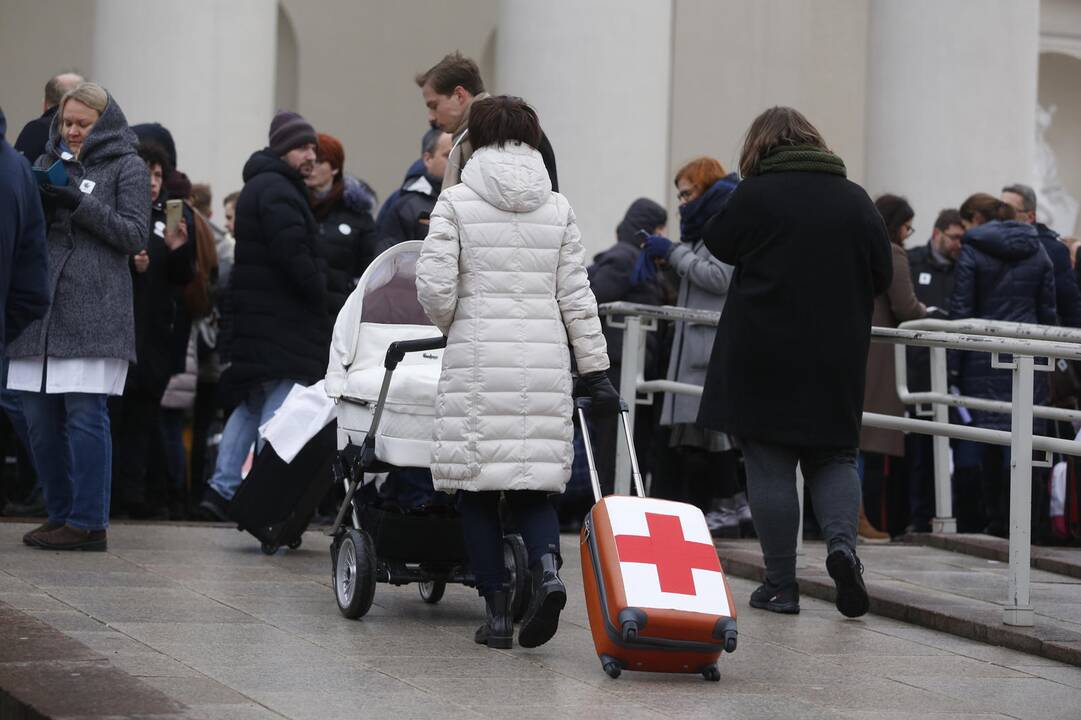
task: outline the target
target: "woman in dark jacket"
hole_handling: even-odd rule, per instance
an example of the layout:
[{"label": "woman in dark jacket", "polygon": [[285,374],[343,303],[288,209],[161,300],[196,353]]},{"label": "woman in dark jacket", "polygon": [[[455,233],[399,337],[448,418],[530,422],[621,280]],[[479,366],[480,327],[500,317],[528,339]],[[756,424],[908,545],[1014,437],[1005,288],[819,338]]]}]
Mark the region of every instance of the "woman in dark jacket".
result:
[{"label": "woman in dark jacket", "polygon": [[170,169],[167,152],[157,143],[145,142],[138,146],[139,155],[146,163],[150,176],[151,198],[151,217],[146,249],[131,258],[131,269],[137,362],[129,371],[122,397],[110,401],[111,430],[114,446],[112,504],[114,516],[125,513],[137,518],[150,516],[154,509],[148,505],[147,476],[152,444],[152,434],[158,431],[161,400],[173,371],[172,338],[178,311],[177,294],[194,276],[194,244],[189,242],[187,222],[182,218],[172,231],[167,227],[165,209],[167,197],[163,181]]},{"label": "woman in dark jacket", "polygon": [[799,594],[795,576],[796,536],[800,517],[795,481],[797,462],[801,467],[820,527],[828,544],[827,570],[837,585],[837,608],[849,618],[866,613],[869,603],[855,551],[860,485],[856,464],[874,297],[886,290],[892,275],[889,243],[882,219],[864,190],[847,179],[843,161],[829,150],[816,128],[795,109],[776,106],[757,117],[748,131],[739,163],[743,180],[720,213],[708,223],[703,234],[710,252],[736,268],[718,329],[701,404],[700,423],[734,436],[743,448],[753,520],[763,550],[767,581],[751,594],[752,607],[787,613],[799,612]]},{"label": "woman in dark jacket", "polygon": [[[959,209],[967,231],[954,272],[955,280],[949,316],[956,319],[975,318],[1055,325],[1057,321],[1053,265],[1042,245],[1036,228],[1031,224],[1015,221],[1013,208],[988,194],[980,193],[969,197]],[[984,532],[1005,537],[1008,533],[1009,483],[1009,449],[959,440],[954,453],[955,470],[954,477],[955,509],[959,532]],[[955,384],[963,395],[1009,401],[1012,395],[1012,373],[1008,370],[991,368],[988,354],[952,352],[950,356],[951,384]],[[1010,430],[1010,415],[971,410],[972,424],[989,429]],[[1037,373],[1034,389],[1034,403],[1047,404],[1048,388],[1044,374]]]},{"label": "woman in dark jacket", "polygon": [[150,214],[150,184],[147,168],[135,151],[135,137],[115,100],[99,85],[83,83],[65,95],[53,123],[45,153],[35,164],[46,168],[61,160],[67,177],[64,185],[41,187],[47,216],[51,306],[44,318],[30,325],[9,348],[8,388],[21,391],[36,468],[45,491],[48,521],[23,537],[27,544],[57,550],[106,550],[112,451],[106,397],[123,393],[129,363],[136,360],[130,257],[145,248]]},{"label": "woman in dark jacket", "polygon": [[[866,508],[884,507],[881,498],[886,497],[887,517],[881,518],[878,529],[868,521],[864,505],[860,509],[858,534],[865,542],[889,542],[888,525],[899,532],[906,524],[902,509],[907,506],[903,462],[905,448],[903,432],[864,426],[860,432],[860,462]],[[884,221],[891,243],[893,278],[888,289],[875,298],[872,325],[878,327],[896,327],[902,322],[926,317],[927,309],[916,297],[904,242],[913,232],[914,211],[905,199],[896,195],[886,194],[876,199],[875,204]],[[906,413],[897,393],[893,345],[873,342],[868,353],[866,385],[863,408],[865,412],[902,416]]]},{"label": "woman in dark jacket", "polygon": [[312,210],[319,227],[316,253],[327,262],[327,277],[328,309],[332,325],[360,276],[374,257],[376,237],[371,212],[374,199],[359,181],[343,175],[344,151],[340,142],[332,136],[320,133],[318,137],[317,158],[311,174],[305,181],[310,191]]}]

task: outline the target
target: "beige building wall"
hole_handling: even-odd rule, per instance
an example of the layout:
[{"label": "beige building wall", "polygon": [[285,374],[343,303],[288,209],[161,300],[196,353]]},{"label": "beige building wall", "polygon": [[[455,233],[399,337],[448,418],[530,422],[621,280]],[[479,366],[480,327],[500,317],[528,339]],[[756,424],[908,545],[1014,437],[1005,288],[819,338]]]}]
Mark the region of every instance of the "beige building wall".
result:
[{"label": "beige building wall", "polygon": [[864,119],[868,9],[867,0],[675,0],[671,154],[667,201],[673,209],[676,205],[671,179],[682,164],[698,155],[713,155],[728,169],[735,171],[743,136],[751,121],[765,108],[787,104],[803,111],[845,161],[852,179],[861,181],[864,163]]},{"label": "beige building wall", "polygon": [[427,129],[427,114],[413,76],[455,49],[478,60],[486,82],[493,82],[494,35],[498,12],[498,0],[457,0],[453,2],[357,2],[353,0],[283,0],[282,5],[297,34],[297,79],[298,109],[317,129],[342,139],[345,150],[347,171],[372,183],[381,200],[401,184],[406,168],[420,156],[420,139]]}]

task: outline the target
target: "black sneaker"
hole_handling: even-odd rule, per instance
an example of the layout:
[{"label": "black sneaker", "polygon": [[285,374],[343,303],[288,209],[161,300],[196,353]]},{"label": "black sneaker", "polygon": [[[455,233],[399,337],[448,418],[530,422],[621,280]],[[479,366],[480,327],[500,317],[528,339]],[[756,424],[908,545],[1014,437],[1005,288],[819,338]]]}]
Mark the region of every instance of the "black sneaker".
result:
[{"label": "black sneaker", "polygon": [[229,521],[229,502],[211,487],[207,487],[202,500],[198,507],[196,512],[203,519],[214,521]]},{"label": "black sneaker", "polygon": [[860,617],[869,611],[869,598],[862,577],[864,569],[860,559],[849,549],[840,549],[829,553],[826,562],[826,569],[836,585],[836,607],[845,616],[851,618]]},{"label": "black sneaker", "polygon": [[796,614],[800,613],[799,598],[799,585],[795,582],[781,586],[776,586],[768,581],[756,589],[752,594],[750,600],[750,606],[757,609],[762,609],[783,614]]}]

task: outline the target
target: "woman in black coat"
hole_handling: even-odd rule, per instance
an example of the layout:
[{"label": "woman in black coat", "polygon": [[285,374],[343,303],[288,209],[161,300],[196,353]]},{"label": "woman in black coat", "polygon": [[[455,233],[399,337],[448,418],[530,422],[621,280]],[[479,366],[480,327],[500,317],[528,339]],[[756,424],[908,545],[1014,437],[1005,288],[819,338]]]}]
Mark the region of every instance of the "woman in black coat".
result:
[{"label": "woman in black coat", "polygon": [[767,581],[751,595],[751,606],[787,614],[800,611],[795,565],[799,507],[795,484],[796,464],[800,463],[829,552],[826,565],[837,586],[837,608],[848,617],[865,614],[869,605],[855,548],[860,486],[856,463],[874,296],[886,290],[892,277],[889,241],[881,218],[864,189],[846,179],[845,163],[830,151],[814,126],[794,108],[774,107],[756,118],[748,131],[739,163],[743,181],[704,230],[705,244],[718,259],[736,268],[717,332],[700,410],[700,424],[733,435],[743,448],[753,521],[763,549]]},{"label": "woman in black coat", "polygon": [[[967,232],[962,240],[962,250],[954,271],[955,281],[950,304],[950,318],[974,318],[1057,325],[1056,294],[1053,264],[1043,247],[1035,225],[1015,221],[1012,207],[988,194],[979,193],[969,197],[959,209]],[[958,441],[955,448],[955,512],[960,532],[984,532],[1005,537],[1008,533],[1010,449],[967,441]],[[1012,395],[1012,371],[992,368],[988,353],[950,352],[951,384],[958,385],[962,395],[1009,401]],[[971,410],[972,424],[989,429],[1010,430],[1010,415]],[[1034,403],[1047,405],[1048,387],[1044,374],[1036,373]]]},{"label": "woman in black coat", "polygon": [[357,180],[343,176],[344,153],[341,143],[334,137],[320,133],[318,137],[317,158],[311,174],[306,180],[311,196],[312,211],[319,226],[316,254],[327,262],[327,304],[332,326],[338,313],[362,274],[375,255],[376,236],[371,211],[374,200],[369,190]]}]

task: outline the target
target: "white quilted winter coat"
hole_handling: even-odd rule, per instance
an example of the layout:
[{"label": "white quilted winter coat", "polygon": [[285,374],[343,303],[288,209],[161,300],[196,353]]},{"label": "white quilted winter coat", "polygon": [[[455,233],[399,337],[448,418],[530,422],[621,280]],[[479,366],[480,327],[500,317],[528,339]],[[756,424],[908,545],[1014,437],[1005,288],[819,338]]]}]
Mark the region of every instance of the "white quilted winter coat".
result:
[{"label": "white quilted winter coat", "polygon": [[563,196],[553,191],[539,152],[517,142],[500,149],[492,145],[475,152],[462,174],[462,183],[444,190],[431,214],[430,228],[417,263],[417,295],[428,316],[448,337],[438,389],[431,470],[437,490],[533,490],[562,492],[570,475],[572,459],[572,389],[567,338],[571,340],[580,373],[607,370],[609,363],[595,300],[588,283],[580,236],[571,207]]}]

